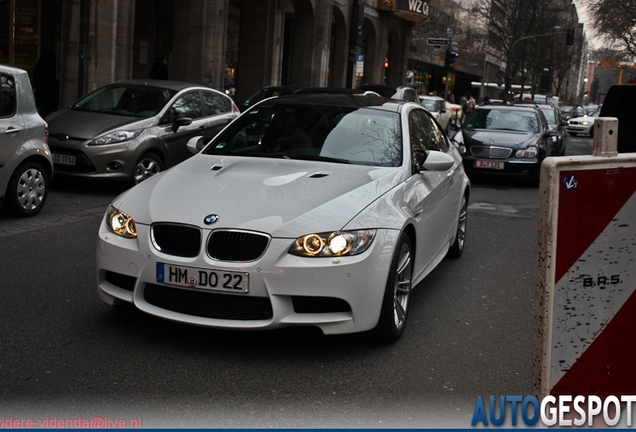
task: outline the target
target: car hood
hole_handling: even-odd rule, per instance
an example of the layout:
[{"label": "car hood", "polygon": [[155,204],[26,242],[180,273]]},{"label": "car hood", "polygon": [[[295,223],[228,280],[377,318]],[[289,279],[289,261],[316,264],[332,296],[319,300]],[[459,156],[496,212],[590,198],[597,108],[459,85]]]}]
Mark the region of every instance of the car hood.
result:
[{"label": "car hood", "polygon": [[464,130],[462,132],[465,145],[486,145],[507,147],[514,148],[521,148],[536,142],[538,139],[538,134],[505,131],[483,130],[476,130],[472,131]]},{"label": "car hood", "polygon": [[154,117],[142,119],[110,114],[72,110],[67,108],[56,111],[45,118],[49,126],[49,134],[52,136],[63,134],[76,139],[83,139],[85,140],[95,138],[107,132],[124,127],[141,128],[147,127],[154,122]]},{"label": "car hood", "polygon": [[340,229],[372,202],[404,180],[404,171],[400,168],[387,168],[294,160],[196,155],[162,174],[153,177],[126,192],[115,201],[114,205],[134,218],[136,224],[149,224],[160,221],[182,223],[208,228],[203,222],[207,215],[218,215],[214,228],[236,228],[266,232],[275,237],[296,237],[307,233],[329,231]]}]

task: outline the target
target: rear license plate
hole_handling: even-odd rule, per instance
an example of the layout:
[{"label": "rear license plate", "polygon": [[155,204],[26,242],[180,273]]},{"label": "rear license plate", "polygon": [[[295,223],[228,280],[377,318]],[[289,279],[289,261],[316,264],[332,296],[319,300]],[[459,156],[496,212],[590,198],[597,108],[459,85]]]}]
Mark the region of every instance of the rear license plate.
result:
[{"label": "rear license plate", "polygon": [[52,154],[52,158],[54,163],[65,165],[75,165],[76,163],[76,157],[71,155]]},{"label": "rear license plate", "polygon": [[156,265],[156,281],[159,283],[208,290],[222,291],[240,293],[247,293],[249,290],[249,274],[245,272],[235,272],[210,269],[205,269],[180,266],[158,262]]},{"label": "rear license plate", "polygon": [[505,162],[486,161],[480,160],[476,160],[475,163],[475,167],[478,168],[486,168],[503,170],[505,166]]}]

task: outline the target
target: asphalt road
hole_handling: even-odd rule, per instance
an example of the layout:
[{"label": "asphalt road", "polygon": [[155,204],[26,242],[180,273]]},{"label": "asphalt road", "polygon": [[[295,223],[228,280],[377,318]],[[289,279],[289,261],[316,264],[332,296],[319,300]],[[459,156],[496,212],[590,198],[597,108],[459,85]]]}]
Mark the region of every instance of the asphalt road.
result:
[{"label": "asphalt road", "polygon": [[[527,395],[531,393],[534,302],[537,262],[538,189],[508,182],[475,182],[470,202],[466,250],[459,260],[445,260],[412,294],[408,327],[400,342],[382,346],[365,334],[326,337],[311,328],[263,332],[219,331],[181,325],[146,316],[129,308],[111,308],[98,300],[94,265],[97,228],[107,204],[122,190],[119,186],[55,180],[48,204],[38,217],[26,220],[11,219],[0,209],[0,419],[96,421],[88,427],[115,425],[122,420],[127,426],[231,428],[243,427],[310,428],[362,427],[367,428],[469,427],[477,396],[517,394]],[[581,148],[590,144],[589,138],[578,138]]]}]

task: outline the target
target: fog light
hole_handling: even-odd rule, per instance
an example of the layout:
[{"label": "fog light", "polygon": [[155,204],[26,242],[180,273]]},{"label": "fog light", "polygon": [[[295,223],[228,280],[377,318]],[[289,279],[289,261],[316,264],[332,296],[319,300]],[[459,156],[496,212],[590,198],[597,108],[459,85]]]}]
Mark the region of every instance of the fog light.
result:
[{"label": "fog light", "polygon": [[110,162],[106,167],[108,171],[120,171],[123,165],[122,163],[116,161],[114,162]]}]

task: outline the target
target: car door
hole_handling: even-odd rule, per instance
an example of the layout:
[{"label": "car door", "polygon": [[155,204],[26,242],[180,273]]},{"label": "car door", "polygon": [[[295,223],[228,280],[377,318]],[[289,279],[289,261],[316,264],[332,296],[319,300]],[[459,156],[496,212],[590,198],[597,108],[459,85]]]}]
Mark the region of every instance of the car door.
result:
[{"label": "car door", "polygon": [[237,114],[234,110],[233,102],[228,98],[218,93],[210,91],[201,91],[203,106],[205,110],[205,118],[207,122],[204,134],[204,138],[212,138],[219,132],[237,116]]},{"label": "car door", "polygon": [[461,161],[458,160],[451,170],[438,172],[430,171],[420,171],[417,167],[426,151],[433,151],[450,152],[444,133],[440,128],[423,109],[414,109],[409,114],[408,123],[412,160],[413,172],[407,183],[407,202],[416,219],[417,240],[416,269],[421,269],[425,273],[431,270],[443,257],[443,253],[454,233],[451,229],[457,217],[459,210],[459,197],[457,193],[461,193],[460,166]]},{"label": "car door", "polygon": [[[190,138],[199,135],[203,136],[209,130],[223,122],[227,123],[227,114],[219,115],[212,112],[208,115],[207,106],[203,104],[202,90],[196,89],[179,95],[168,107],[161,119],[157,128],[157,136],[164,144],[166,151],[166,167],[170,167],[184,160],[193,154],[187,149],[187,143]],[[185,118],[190,119],[192,123],[186,124],[178,124]]]},{"label": "car door", "polygon": [[19,110],[18,95],[15,78],[9,74],[2,73],[0,76],[0,135],[2,138],[0,140],[0,179],[12,174],[13,164],[13,160],[16,156],[20,147],[25,139],[26,134],[24,120]]}]

